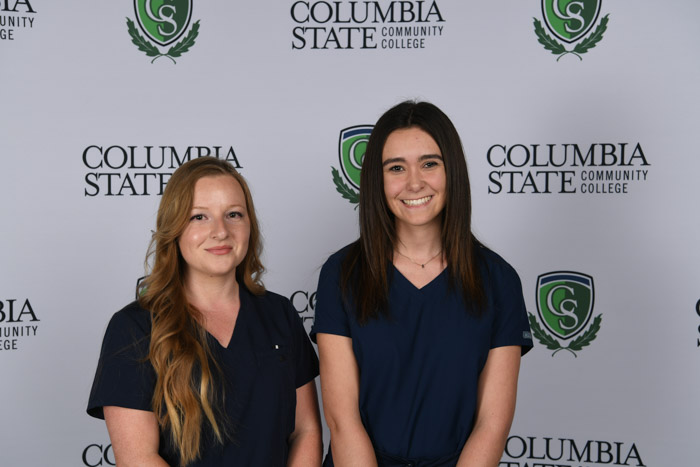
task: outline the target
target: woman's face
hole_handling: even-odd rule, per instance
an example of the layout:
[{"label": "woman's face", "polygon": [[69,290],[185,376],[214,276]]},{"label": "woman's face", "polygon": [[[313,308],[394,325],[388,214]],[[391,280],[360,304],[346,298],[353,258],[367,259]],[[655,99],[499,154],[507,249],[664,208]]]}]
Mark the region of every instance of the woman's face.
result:
[{"label": "woman's face", "polygon": [[428,133],[417,127],[396,130],[389,134],[384,146],[382,155],[384,191],[389,208],[394,215],[397,231],[401,232],[403,228],[410,228],[429,225],[440,225],[440,216],[445,205],[446,189],[446,178],[444,162],[438,145]]},{"label": "woman's face", "polygon": [[232,176],[227,175],[206,176],[197,181],[194,188],[193,205],[191,209],[189,223],[178,240],[180,251],[187,265],[187,278],[198,280],[228,276],[235,281],[235,268],[241,263],[247,252],[250,234],[250,226],[244,193],[240,185]]}]

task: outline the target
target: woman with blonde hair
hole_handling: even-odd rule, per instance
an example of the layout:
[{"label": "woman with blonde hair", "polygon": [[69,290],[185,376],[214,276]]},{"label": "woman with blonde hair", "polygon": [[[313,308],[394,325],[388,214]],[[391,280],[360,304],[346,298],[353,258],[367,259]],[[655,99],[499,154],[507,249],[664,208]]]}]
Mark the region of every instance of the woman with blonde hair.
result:
[{"label": "woman with blonde hair", "polygon": [[228,162],[204,156],[183,164],[171,177],[162,196],[148,258],[153,258],[151,272],[139,286],[139,299],[113,315],[106,332],[88,406],[88,414],[105,420],[118,466],[311,466],[321,464],[321,429],[314,379],[318,374],[318,361],[299,317],[287,299],[265,289],[260,279],[262,273],[260,233],[248,184]]}]

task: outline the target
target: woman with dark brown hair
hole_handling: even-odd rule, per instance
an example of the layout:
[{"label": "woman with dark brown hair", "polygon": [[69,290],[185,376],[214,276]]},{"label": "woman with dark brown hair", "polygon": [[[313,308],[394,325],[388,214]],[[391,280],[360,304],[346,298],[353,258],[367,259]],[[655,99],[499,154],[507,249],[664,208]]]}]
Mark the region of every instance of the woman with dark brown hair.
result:
[{"label": "woman with dark brown hair", "polygon": [[107,329],[88,406],[88,414],[106,420],[117,466],[311,466],[321,464],[321,432],[314,378],[318,373],[318,360],[297,314],[287,299],[265,289],[260,279],[262,273],[260,233],[251,196],[246,182],[229,163],[209,156],[184,163],[170,178],[162,197],[148,257],[153,259],[151,271],[139,287],[139,299],[113,315]]},{"label": "woman with dark brown hair", "polygon": [[426,102],[404,102],[387,111],[377,122],[368,141],[361,172],[359,213],[361,238],[330,257],[320,272],[313,337],[318,341],[324,414],[331,432],[331,448],[323,466],[431,466],[496,467],[500,461],[514,413],[520,358],[532,345],[520,281],[514,269],[499,256],[481,244],[472,233],[469,177],[461,142],[453,124],[440,109]]}]

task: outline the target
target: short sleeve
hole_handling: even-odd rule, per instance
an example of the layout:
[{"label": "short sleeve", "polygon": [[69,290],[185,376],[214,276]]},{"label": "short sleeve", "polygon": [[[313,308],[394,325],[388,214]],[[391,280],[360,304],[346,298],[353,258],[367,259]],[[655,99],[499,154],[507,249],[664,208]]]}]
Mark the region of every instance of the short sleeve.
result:
[{"label": "short sleeve", "polygon": [[304,385],[319,375],[319,365],[318,358],[312,344],[300,318],[289,302],[289,307],[293,315],[292,326],[292,333],[294,337],[296,351],[295,386],[298,388]]},{"label": "short sleeve", "polygon": [[507,263],[499,257],[498,264],[494,268],[492,282],[495,312],[494,322],[491,339],[491,348],[514,345],[520,345],[522,355],[528,352],[533,345],[520,278],[515,270]]},{"label": "short sleeve", "polygon": [[104,418],[103,406],[116,406],[141,410],[151,410],[151,401],[156,379],[155,372],[147,358],[149,349],[150,331],[150,317],[148,312],[135,305],[131,304],[115,314],[111,319],[106,330],[86,413],[97,418]]},{"label": "short sleeve", "polygon": [[330,257],[321,269],[319,279],[316,295],[316,303],[314,323],[311,332],[311,338],[315,343],[317,333],[324,333],[351,337],[351,332],[350,325],[347,313],[343,304],[342,294],[340,288],[340,264],[341,258],[340,251]]}]

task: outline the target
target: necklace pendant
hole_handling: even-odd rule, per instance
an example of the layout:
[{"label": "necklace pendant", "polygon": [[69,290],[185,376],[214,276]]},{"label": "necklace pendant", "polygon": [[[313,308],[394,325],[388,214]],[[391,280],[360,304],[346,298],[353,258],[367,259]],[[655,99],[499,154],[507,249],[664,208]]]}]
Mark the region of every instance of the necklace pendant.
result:
[{"label": "necklace pendant", "polygon": [[425,266],[425,264],[421,264],[421,267],[424,268]]}]

